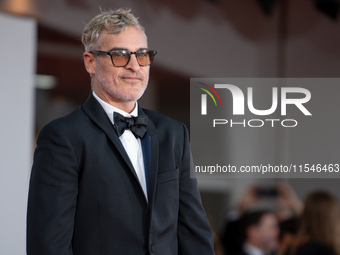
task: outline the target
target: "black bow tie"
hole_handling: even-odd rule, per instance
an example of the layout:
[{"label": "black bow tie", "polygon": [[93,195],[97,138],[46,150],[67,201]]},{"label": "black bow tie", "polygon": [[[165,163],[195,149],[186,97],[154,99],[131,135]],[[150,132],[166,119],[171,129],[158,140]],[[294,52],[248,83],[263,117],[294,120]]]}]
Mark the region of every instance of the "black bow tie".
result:
[{"label": "black bow tie", "polygon": [[119,137],[123,134],[126,129],[130,129],[136,138],[143,138],[147,130],[147,116],[145,115],[140,115],[136,117],[125,117],[122,115],[116,112],[114,112],[114,124],[116,132]]}]

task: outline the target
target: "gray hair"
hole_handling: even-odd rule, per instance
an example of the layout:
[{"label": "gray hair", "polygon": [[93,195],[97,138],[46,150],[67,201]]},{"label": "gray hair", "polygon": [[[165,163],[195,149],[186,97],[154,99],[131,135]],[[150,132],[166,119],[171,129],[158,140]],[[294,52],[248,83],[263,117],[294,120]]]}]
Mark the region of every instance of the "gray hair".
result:
[{"label": "gray hair", "polygon": [[130,9],[126,9],[118,8],[120,9],[105,11],[94,17],[85,27],[83,31],[81,39],[85,49],[88,53],[96,43],[100,35],[103,30],[107,30],[115,34],[120,34],[125,28],[129,26],[138,28],[145,32],[145,29],[141,25],[136,17],[132,14]]}]

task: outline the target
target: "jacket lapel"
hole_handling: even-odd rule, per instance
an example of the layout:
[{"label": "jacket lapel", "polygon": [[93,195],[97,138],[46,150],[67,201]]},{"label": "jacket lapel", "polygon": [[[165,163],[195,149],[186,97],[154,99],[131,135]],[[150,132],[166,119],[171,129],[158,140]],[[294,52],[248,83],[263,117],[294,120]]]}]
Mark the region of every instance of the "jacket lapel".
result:
[{"label": "jacket lapel", "polygon": [[[148,120],[148,127],[147,132],[145,136],[142,140],[143,154],[144,160],[144,164],[146,171],[146,176],[148,173],[148,183],[147,181],[148,189],[148,196],[149,208],[152,208],[155,196],[156,185],[157,181],[158,168],[159,150],[159,144],[156,127],[149,117]],[[139,109],[139,114],[145,114],[141,107]],[[147,174],[147,170],[149,170],[148,172]]]},{"label": "jacket lapel", "polygon": [[133,176],[143,195],[144,196],[143,190],[140,184],[139,180],[131,162],[126,152],[114,130],[112,123],[105,112],[102,107],[97,100],[96,100],[91,92],[90,96],[82,107],[82,109],[85,113],[98,127],[102,129],[107,136],[109,140],[113,143],[119,154],[123,159],[127,166],[129,170]]},{"label": "jacket lapel", "polygon": [[149,193],[149,186],[150,172],[151,154],[151,136],[147,134],[146,133],[142,140],[141,141],[142,150],[143,156],[144,165],[145,173],[146,185],[147,189],[147,193]]}]

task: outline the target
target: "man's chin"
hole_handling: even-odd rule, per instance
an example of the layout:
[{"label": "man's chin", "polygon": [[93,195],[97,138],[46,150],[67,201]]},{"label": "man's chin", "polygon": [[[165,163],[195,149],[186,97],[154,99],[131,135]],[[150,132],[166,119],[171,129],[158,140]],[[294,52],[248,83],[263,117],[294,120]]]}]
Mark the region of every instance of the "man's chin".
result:
[{"label": "man's chin", "polygon": [[144,92],[143,90],[143,92],[133,93],[127,93],[121,96],[123,97],[120,98],[124,98],[126,102],[136,101],[141,98]]},{"label": "man's chin", "polygon": [[144,93],[146,89],[147,88],[141,87],[143,86],[135,87],[121,86],[120,89],[112,90],[110,89],[105,91],[112,97],[112,98],[121,102],[129,102],[136,101],[141,98]]},{"label": "man's chin", "polygon": [[145,89],[143,88],[140,87],[136,88],[132,88],[126,91],[125,92],[124,94],[126,98],[133,99],[135,101],[139,99],[144,93]]}]

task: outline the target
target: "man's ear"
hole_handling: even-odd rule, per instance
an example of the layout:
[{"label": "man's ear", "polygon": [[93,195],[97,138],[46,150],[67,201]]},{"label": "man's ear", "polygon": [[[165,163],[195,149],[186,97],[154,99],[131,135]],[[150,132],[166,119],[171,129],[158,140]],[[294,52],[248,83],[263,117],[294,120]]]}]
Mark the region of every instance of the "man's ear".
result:
[{"label": "man's ear", "polygon": [[84,62],[85,67],[87,71],[90,75],[94,75],[96,70],[96,62],[94,57],[91,53],[87,52],[84,52],[83,56]]}]

